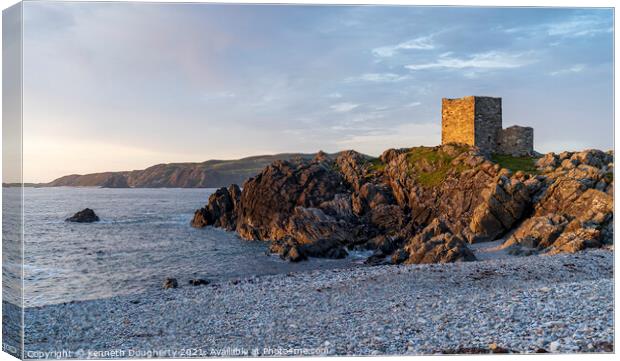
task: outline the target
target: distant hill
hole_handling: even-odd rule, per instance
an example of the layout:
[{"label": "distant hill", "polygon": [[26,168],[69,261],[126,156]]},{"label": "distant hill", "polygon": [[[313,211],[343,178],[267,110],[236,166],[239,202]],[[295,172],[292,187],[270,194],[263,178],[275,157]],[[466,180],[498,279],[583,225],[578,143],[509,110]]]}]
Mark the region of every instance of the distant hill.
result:
[{"label": "distant hill", "polygon": [[283,154],[255,156],[234,160],[211,160],[201,163],[175,163],[155,165],[143,170],[97,173],[81,175],[74,174],[61,177],[48,183],[38,184],[31,184],[31,186],[53,187],[60,186],[94,186],[112,188],[213,188],[225,186],[234,183],[241,185],[246,179],[260,173],[263,168],[276,160],[285,160],[299,157],[312,159],[316,154],[288,153]]}]

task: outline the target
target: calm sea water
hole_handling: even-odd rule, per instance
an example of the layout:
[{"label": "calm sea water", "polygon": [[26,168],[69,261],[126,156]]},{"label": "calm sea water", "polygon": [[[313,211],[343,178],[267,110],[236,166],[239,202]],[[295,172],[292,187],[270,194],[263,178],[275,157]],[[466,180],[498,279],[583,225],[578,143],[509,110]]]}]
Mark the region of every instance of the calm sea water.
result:
[{"label": "calm sea water", "polygon": [[[177,278],[181,287],[188,287],[188,279],[201,278],[213,280],[291,272],[313,269],[347,267],[361,263],[362,255],[352,256],[344,260],[312,260],[295,264],[283,261],[275,256],[266,254],[266,245],[262,242],[251,242],[240,239],[233,233],[211,228],[193,229],[189,224],[195,210],[205,204],[213,189],[130,189],[62,188],[25,188],[24,193],[24,297],[26,306],[35,306],[79,300],[103,298],[118,295],[133,294],[160,287],[165,277]],[[64,222],[65,218],[86,207],[94,209],[101,219],[99,223],[83,224]],[[4,188],[5,199],[15,198],[19,189]],[[18,260],[5,257],[8,262],[8,270],[17,268]]]}]

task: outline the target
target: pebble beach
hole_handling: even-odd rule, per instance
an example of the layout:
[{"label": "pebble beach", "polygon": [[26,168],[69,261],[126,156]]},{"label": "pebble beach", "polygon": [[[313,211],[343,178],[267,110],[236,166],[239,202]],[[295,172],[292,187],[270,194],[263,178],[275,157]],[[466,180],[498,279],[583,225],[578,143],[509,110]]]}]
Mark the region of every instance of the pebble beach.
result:
[{"label": "pebble beach", "polygon": [[483,261],[448,264],[382,266],[313,271],[237,279],[196,286],[179,279],[179,288],[157,289],[134,295],[27,308],[25,312],[26,358],[83,358],[223,356],[350,355],[397,355],[506,352],[523,353],[546,352],[613,352],[613,251],[603,249],[567,254],[491,259]]}]

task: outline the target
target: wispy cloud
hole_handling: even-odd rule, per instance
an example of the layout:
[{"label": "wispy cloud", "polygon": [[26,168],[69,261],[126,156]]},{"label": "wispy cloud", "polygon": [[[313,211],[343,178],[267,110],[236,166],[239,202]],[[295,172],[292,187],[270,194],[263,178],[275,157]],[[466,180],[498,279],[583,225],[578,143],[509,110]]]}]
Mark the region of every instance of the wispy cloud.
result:
[{"label": "wispy cloud", "polygon": [[517,27],[502,29],[506,33],[512,34],[523,33],[533,36],[543,34],[551,36],[566,37],[583,37],[592,36],[603,33],[609,33],[613,31],[613,25],[607,17],[603,18],[595,15],[583,15],[579,16],[574,16],[564,20],[535,25],[533,26]]},{"label": "wispy cloud", "polygon": [[581,64],[577,64],[573,66],[568,68],[562,69],[548,73],[553,76],[568,74],[574,73],[578,73],[582,71],[586,68],[585,65]]},{"label": "wispy cloud", "polygon": [[548,34],[554,36],[572,36],[576,37],[585,36],[591,36],[600,33],[606,33],[614,31],[612,25],[596,16],[578,16],[566,21],[548,24],[547,27]]},{"label": "wispy cloud", "polygon": [[531,52],[523,53],[509,53],[497,51],[489,51],[489,52],[474,54],[466,58],[460,58],[447,56],[441,57],[432,62],[406,65],[405,68],[410,70],[441,69],[499,69],[518,68],[535,62],[536,60],[531,57]]},{"label": "wispy cloud", "polygon": [[405,107],[416,107],[422,104],[421,102],[413,102],[405,105],[407,106]]},{"label": "wispy cloud", "polygon": [[341,102],[343,103],[338,103],[331,106],[330,107],[333,111],[341,113],[348,112],[360,106],[358,104],[347,102]]},{"label": "wispy cloud", "polygon": [[335,99],[342,98],[343,95],[341,93],[337,92],[334,92],[327,95],[328,99],[329,98]]},{"label": "wispy cloud", "polygon": [[420,124],[410,123],[400,124],[390,128],[373,129],[366,131],[362,134],[347,134],[338,141],[339,148],[344,149],[363,149],[370,154],[379,154],[386,149],[391,148],[409,147],[412,145],[430,145],[439,144],[441,137],[441,128],[438,122],[429,122]]},{"label": "wispy cloud", "polygon": [[401,75],[393,73],[366,73],[359,76],[346,78],[345,81],[350,82],[356,81],[379,82],[396,82],[408,79],[410,77],[406,75]]},{"label": "wispy cloud", "polygon": [[220,91],[222,92],[204,93],[202,95],[202,99],[205,100],[215,100],[226,99],[235,98],[236,96],[237,95],[233,92],[229,91]]},{"label": "wispy cloud", "polygon": [[411,49],[427,50],[434,49],[435,45],[432,39],[432,36],[424,36],[413,39],[394,45],[390,45],[376,48],[372,50],[373,54],[379,57],[392,57],[397,53],[402,50],[413,50]]}]

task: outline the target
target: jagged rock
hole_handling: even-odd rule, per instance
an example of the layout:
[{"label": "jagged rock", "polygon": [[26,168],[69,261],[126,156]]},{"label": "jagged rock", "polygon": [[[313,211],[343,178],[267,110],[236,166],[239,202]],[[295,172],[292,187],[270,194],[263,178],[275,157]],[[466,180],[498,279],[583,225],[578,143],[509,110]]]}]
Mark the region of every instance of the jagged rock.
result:
[{"label": "jagged rock", "polygon": [[290,236],[302,245],[311,244],[316,242],[321,239],[332,239],[338,241],[345,242],[353,237],[350,224],[346,222],[327,215],[322,210],[315,208],[296,207],[289,219],[287,224],[284,228],[272,231],[276,239],[284,238],[286,236]]},{"label": "jagged rock", "polygon": [[593,227],[599,227],[612,218],[613,214],[613,197],[603,192],[593,189],[588,189],[575,200],[566,207],[565,211],[566,215],[574,219],[569,226],[569,229],[575,222],[579,225],[574,227],[580,227],[584,226],[592,228]]},{"label": "jagged rock", "polygon": [[348,254],[345,248],[339,241],[332,239],[320,239],[312,243],[299,246],[301,253],[309,257],[315,257],[337,259],[345,258]]},{"label": "jagged rock", "polygon": [[564,232],[552,245],[547,253],[549,254],[566,253],[573,253],[588,248],[597,248],[601,246],[600,239],[600,231],[592,228],[581,228],[573,231]]},{"label": "jagged rock", "polygon": [[192,279],[188,281],[189,284],[193,286],[208,285],[210,284],[210,281],[203,279]]},{"label": "jagged rock", "polygon": [[432,148],[414,148],[407,152],[400,152],[390,155],[391,159],[384,169],[386,182],[390,187],[395,201],[418,227],[422,227],[428,224],[434,218],[443,217],[447,222],[453,233],[459,233],[468,226],[475,207],[482,202],[482,192],[496,182],[499,168],[479,154],[475,149],[449,144]]},{"label": "jagged rock", "polygon": [[389,187],[382,185],[378,185],[371,183],[365,183],[360,187],[358,192],[354,193],[353,200],[353,210],[355,214],[362,215],[375,208],[381,205],[387,205],[395,203]]},{"label": "jagged rock", "polygon": [[234,230],[236,226],[236,219],[235,206],[238,205],[241,191],[237,185],[232,185],[227,188],[223,187],[219,189],[209,197],[208,203],[204,208],[197,210],[191,223],[193,227],[199,228],[207,226],[213,226],[223,228],[227,230]]},{"label": "jagged rock", "polygon": [[509,230],[516,222],[520,220],[529,204],[530,200],[529,193],[524,184],[516,179],[512,179],[502,176],[500,176],[495,186],[485,190],[483,194],[483,199],[479,206],[475,209],[469,226],[470,232],[467,233],[469,243],[491,241]]},{"label": "jagged rock", "polygon": [[516,245],[532,248],[544,249],[548,248],[550,253],[573,252],[586,248],[599,247],[604,243],[612,243],[613,237],[613,198],[606,193],[593,189],[588,189],[574,199],[572,192],[569,198],[574,200],[570,202],[554,202],[558,207],[555,212],[533,217],[525,221],[504,244],[503,247],[510,247]]},{"label": "jagged rock", "polygon": [[401,208],[396,205],[390,205],[382,204],[375,207],[370,210],[369,215],[370,224],[386,234],[395,234],[401,230],[405,223],[405,217]]},{"label": "jagged rock", "polygon": [[329,155],[321,150],[322,151],[317,152],[314,158],[313,157],[313,162],[320,162],[325,161],[329,159]]},{"label": "jagged rock", "polygon": [[177,288],[178,286],[178,281],[174,278],[166,278],[163,283],[162,288],[164,289]]},{"label": "jagged rock", "polygon": [[540,169],[555,168],[559,165],[559,157],[554,153],[547,153],[536,161],[536,167]]},{"label": "jagged rock", "polygon": [[269,252],[277,254],[283,259],[293,262],[298,262],[306,259],[309,257],[332,258],[334,259],[343,258],[348,254],[342,245],[338,241],[331,239],[319,239],[309,244],[301,244],[291,236],[287,236],[283,238],[272,242],[270,246]]},{"label": "jagged rock", "polygon": [[268,166],[259,174],[245,182],[242,191],[238,188],[220,189],[211,197],[207,206],[197,211],[193,223],[197,226],[212,225],[236,231],[243,239],[271,241],[270,251],[290,261],[300,261],[309,257],[345,257],[348,249],[373,249],[376,253],[366,261],[371,264],[382,263],[391,254],[393,262],[420,263],[466,261],[474,258],[465,241],[474,242],[489,241],[508,234],[504,247],[528,249],[520,252],[569,251],[611,242],[613,238],[613,154],[595,151],[551,153],[542,156],[536,163],[539,170],[537,175],[518,170],[513,172],[493,162],[476,148],[457,144],[447,144],[442,146],[387,150],[377,160],[353,151],[342,152],[334,157],[320,151],[312,160],[301,158],[289,161],[277,161]]},{"label": "jagged rock", "polygon": [[501,247],[505,248],[517,245],[523,247],[534,249],[539,247],[543,248],[548,247],[559,237],[568,223],[567,219],[560,215],[548,214],[550,215],[539,216],[530,218],[524,221],[511,236]]},{"label": "jagged rock", "polygon": [[392,253],[403,243],[401,238],[389,236],[381,234],[370,239],[366,242],[359,246],[359,248],[369,250],[374,250],[383,255],[384,257]]},{"label": "jagged rock", "polygon": [[535,216],[539,216],[549,214],[563,214],[568,207],[588,188],[585,185],[577,180],[565,177],[560,177],[551,184],[540,201],[535,206]]},{"label": "jagged rock", "polygon": [[72,216],[66,219],[65,221],[69,222],[86,223],[98,222],[100,220],[93,210],[89,208],[85,208],[85,209],[80,211],[76,213]]},{"label": "jagged rock", "polygon": [[330,162],[313,162],[301,161],[295,162],[277,161],[264,169],[260,174],[244,183],[239,206],[236,213],[237,219],[237,231],[242,238],[252,240],[270,240],[282,238],[287,233],[285,229],[290,225],[289,218],[291,218],[296,207],[311,208],[319,208],[324,202],[333,201],[337,194],[347,193],[347,188],[341,175],[334,170]]},{"label": "jagged rock", "polygon": [[397,263],[403,262],[407,264],[440,263],[445,263],[463,261],[472,261],[476,258],[469,249],[464,241],[458,237],[451,234],[449,229],[440,219],[435,219],[419,233],[406,242],[403,248],[404,253],[399,251],[393,256],[393,260]]},{"label": "jagged rock", "polygon": [[606,153],[599,150],[591,149],[573,153],[570,159],[576,161],[580,164],[583,164],[598,168],[601,168],[605,165],[613,161],[613,154]]},{"label": "jagged rock", "polygon": [[336,194],[332,200],[324,202],[319,205],[319,208],[325,212],[326,214],[334,217],[348,220],[352,220],[354,217],[352,206],[352,200],[350,194]]},{"label": "jagged rock", "polygon": [[339,153],[335,161],[337,167],[345,180],[357,191],[364,182],[364,177],[366,173],[366,168],[368,164],[368,157],[365,156],[353,150],[348,150]]}]

